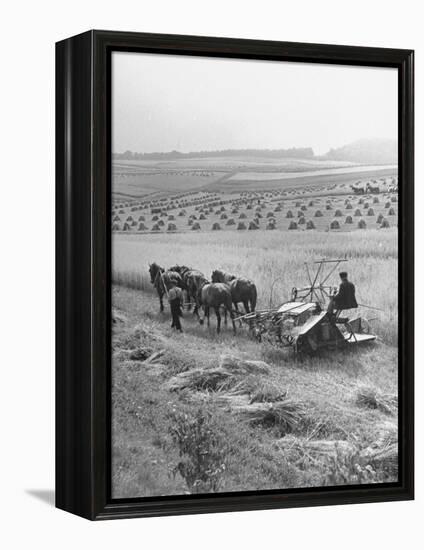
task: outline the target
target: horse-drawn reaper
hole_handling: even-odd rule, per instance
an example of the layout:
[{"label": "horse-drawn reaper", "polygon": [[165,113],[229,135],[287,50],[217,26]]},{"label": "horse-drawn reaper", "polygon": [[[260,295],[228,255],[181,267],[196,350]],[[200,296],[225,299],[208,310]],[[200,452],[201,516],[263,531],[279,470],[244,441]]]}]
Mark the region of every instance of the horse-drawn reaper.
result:
[{"label": "horse-drawn reaper", "polygon": [[345,307],[339,307],[334,299],[335,288],[327,284],[328,279],[345,259],[323,260],[312,262],[316,273],[312,273],[309,265],[305,262],[305,267],[309,284],[302,288],[293,287],[291,300],[277,307],[246,314],[237,318],[247,325],[255,338],[261,342],[265,341],[275,345],[293,348],[295,352],[314,352],[321,348],[330,348],[345,347],[356,344],[374,341],[377,337],[370,333],[369,323],[363,318],[357,315],[351,317],[344,315]]}]

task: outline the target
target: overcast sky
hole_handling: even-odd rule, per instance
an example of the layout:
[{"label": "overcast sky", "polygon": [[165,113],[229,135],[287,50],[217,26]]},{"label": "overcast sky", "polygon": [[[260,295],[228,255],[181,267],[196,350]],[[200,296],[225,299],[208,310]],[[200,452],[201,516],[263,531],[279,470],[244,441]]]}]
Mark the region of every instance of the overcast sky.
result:
[{"label": "overcast sky", "polygon": [[324,153],[331,147],[339,147],[357,139],[377,137],[397,139],[397,71],[393,69],[353,67],[330,65],[223,59],[114,52],[112,58],[112,152],[134,151],[139,152],[192,151],[234,148],[267,148],[312,147],[317,155]]}]

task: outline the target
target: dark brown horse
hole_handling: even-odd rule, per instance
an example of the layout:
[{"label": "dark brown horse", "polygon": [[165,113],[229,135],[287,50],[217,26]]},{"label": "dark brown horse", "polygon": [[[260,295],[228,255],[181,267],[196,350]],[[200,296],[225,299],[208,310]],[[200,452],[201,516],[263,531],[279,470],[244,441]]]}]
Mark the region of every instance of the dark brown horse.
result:
[{"label": "dark brown horse", "polygon": [[238,307],[238,303],[243,303],[246,314],[255,311],[257,299],[257,290],[255,284],[249,279],[242,277],[237,277],[235,276],[220,270],[213,270],[211,278],[212,282],[219,282],[227,284],[229,286],[233,303],[236,311],[239,312]]},{"label": "dark brown horse", "polygon": [[175,264],[169,268],[169,271],[173,271],[178,273],[181,277],[184,286],[185,284],[185,275],[193,268],[188,267],[184,265]]},{"label": "dark brown horse", "polygon": [[154,262],[155,263],[149,264],[149,270],[150,278],[151,282],[156,290],[159,297],[160,305],[160,311],[163,312],[164,310],[163,299],[164,294],[167,294],[171,281],[181,288],[182,288],[182,281],[181,276],[177,272],[169,270],[165,271],[163,267]]},{"label": "dark brown horse", "polygon": [[208,282],[204,274],[198,270],[184,266],[174,265],[170,269],[180,274],[182,280],[183,288],[187,293],[187,300],[190,306],[193,302],[194,306],[193,314],[198,316],[198,310],[200,306],[200,291],[204,284]]},{"label": "dark brown horse", "polygon": [[187,273],[191,271],[191,268],[183,265],[181,265],[177,264],[170,267],[169,270],[177,273],[181,276],[182,284],[181,288],[185,293],[185,300],[187,304],[187,309],[190,310],[191,308],[191,302],[187,284],[187,280],[186,277]]},{"label": "dark brown horse", "polygon": [[204,314],[203,318],[199,318],[199,323],[203,325],[205,317],[207,318],[207,325],[210,326],[210,308],[214,308],[217,320],[217,333],[220,333],[221,321],[220,307],[223,306],[225,313],[225,323],[226,325],[227,315],[228,311],[231,317],[234,333],[236,333],[236,329],[232,307],[231,293],[228,285],[221,283],[212,283],[206,282],[202,287],[200,291],[200,301],[204,310]]}]

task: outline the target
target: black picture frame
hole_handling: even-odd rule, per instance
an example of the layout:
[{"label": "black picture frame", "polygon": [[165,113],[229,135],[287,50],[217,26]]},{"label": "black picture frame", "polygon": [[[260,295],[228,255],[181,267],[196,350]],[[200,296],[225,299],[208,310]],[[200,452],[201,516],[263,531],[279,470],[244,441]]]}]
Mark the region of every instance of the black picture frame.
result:
[{"label": "black picture frame", "polygon": [[[414,233],[414,116],[413,51],[405,50],[205,37],[98,31],[93,30],[56,43],[56,507],[92,520],[195,513],[219,512],[403,500],[414,499],[414,478],[413,408],[414,402]],[[110,60],[112,51],[129,51],[184,55],[368,66],[398,68],[399,81],[399,274],[399,482],[390,484],[303,489],[115,500],[110,499],[110,222]]]}]

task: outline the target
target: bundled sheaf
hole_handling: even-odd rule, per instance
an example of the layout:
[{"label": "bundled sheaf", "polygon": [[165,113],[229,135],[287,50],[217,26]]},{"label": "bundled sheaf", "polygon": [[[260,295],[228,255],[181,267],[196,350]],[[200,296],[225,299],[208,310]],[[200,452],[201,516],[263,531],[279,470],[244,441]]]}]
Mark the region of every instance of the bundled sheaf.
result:
[{"label": "bundled sheaf", "polygon": [[356,394],[356,401],[357,405],[373,409],[377,409],[387,414],[392,415],[397,414],[398,406],[398,400],[395,394],[382,393],[377,389],[371,386],[362,385],[358,388]]}]

